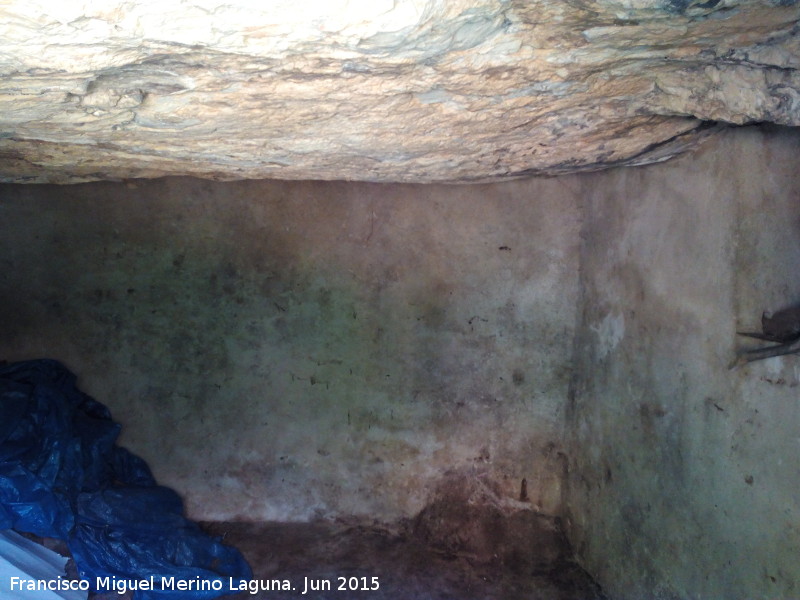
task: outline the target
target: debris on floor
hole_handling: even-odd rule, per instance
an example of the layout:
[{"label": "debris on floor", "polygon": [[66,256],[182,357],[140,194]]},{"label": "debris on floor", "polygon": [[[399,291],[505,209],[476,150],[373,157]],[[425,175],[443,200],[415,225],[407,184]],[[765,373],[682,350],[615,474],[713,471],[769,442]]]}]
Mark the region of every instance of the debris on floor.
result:
[{"label": "debris on floor", "polygon": [[[82,589],[78,582],[71,582],[66,579],[60,579],[66,574],[68,559],[59,553],[25,537],[13,531],[0,531],[0,583],[3,599],[11,600],[87,600],[88,592]],[[40,581],[51,582],[49,589],[35,583]],[[31,590],[32,584],[37,589]]]},{"label": "debris on floor", "polygon": [[574,561],[558,518],[541,515],[516,500],[503,500],[499,493],[479,477],[454,473],[444,479],[425,509],[415,518],[389,526],[352,521],[300,523],[205,523],[206,530],[240,549],[254,570],[253,588],[225,598],[232,600],[305,598],[318,600],[605,600],[605,596],[590,576]]},{"label": "debris on floor", "polygon": [[482,562],[472,555],[451,553],[430,545],[415,536],[412,529],[339,522],[311,523],[221,523],[205,524],[211,534],[225,535],[225,541],[239,548],[252,566],[254,574],[251,584],[257,587],[223,598],[227,600],[278,600],[302,598],[320,600],[606,600],[601,590],[588,574],[567,555],[552,553],[535,539],[530,539],[527,554],[515,556],[511,562]]}]

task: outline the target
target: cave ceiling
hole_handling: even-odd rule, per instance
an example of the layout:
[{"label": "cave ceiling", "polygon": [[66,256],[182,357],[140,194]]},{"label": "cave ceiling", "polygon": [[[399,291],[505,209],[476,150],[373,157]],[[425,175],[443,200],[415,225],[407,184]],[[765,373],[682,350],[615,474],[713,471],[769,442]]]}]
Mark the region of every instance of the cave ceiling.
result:
[{"label": "cave ceiling", "polygon": [[800,6],[796,1],[676,0],[338,0],[300,2],[235,0],[45,1],[11,0],[0,4],[0,181],[56,183],[183,175],[222,180],[261,178],[423,182],[480,182],[659,162],[686,151],[724,127],[757,123],[800,125]]}]

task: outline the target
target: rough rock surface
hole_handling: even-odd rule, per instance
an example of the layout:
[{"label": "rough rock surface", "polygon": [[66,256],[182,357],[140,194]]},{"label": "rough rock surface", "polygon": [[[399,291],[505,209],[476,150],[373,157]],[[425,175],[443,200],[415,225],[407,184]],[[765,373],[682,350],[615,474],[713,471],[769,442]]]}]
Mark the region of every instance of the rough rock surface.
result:
[{"label": "rough rock surface", "polygon": [[221,179],[260,178],[422,181],[473,181],[655,162],[692,146],[709,129],[708,122],[800,124],[799,30],[800,6],[795,0],[338,0],[306,2],[236,0],[80,1],[11,0],[0,4],[0,177],[3,181],[62,182],[184,174]]}]

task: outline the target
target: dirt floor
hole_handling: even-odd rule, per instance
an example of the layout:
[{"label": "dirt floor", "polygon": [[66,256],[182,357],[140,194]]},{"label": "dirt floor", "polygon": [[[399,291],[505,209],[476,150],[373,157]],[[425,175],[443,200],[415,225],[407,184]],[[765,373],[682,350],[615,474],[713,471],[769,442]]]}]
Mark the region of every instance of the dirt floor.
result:
[{"label": "dirt floor", "polygon": [[[201,524],[204,531],[241,550],[254,572],[248,588],[222,598],[229,600],[271,600],[300,598],[317,600],[607,600],[597,584],[574,560],[559,518],[539,514],[524,502],[503,498],[496,487],[482,479],[455,473],[445,479],[418,516],[389,525],[350,520],[284,523],[210,522]],[[110,593],[92,595],[90,600],[131,600],[131,593]],[[66,544],[55,540],[44,540],[28,536],[67,556]],[[74,567],[69,575],[77,577]]]},{"label": "dirt floor", "polygon": [[[426,539],[432,531],[419,518],[404,528],[389,530],[382,527],[341,523],[265,524],[227,523],[205,524],[208,530],[241,550],[253,568],[255,582],[271,589],[247,591],[224,597],[230,600],[302,598],[333,600],[602,600],[606,598],[589,575],[572,560],[557,521],[531,513],[516,522],[498,523],[497,535],[504,536],[511,527],[518,533],[503,541],[486,531],[466,530],[464,534],[481,537],[477,547],[469,548],[468,539],[455,535],[437,543]],[[519,544],[520,535],[538,534],[523,545]],[[485,520],[477,529],[484,530]],[[496,550],[490,556],[485,550]]]}]

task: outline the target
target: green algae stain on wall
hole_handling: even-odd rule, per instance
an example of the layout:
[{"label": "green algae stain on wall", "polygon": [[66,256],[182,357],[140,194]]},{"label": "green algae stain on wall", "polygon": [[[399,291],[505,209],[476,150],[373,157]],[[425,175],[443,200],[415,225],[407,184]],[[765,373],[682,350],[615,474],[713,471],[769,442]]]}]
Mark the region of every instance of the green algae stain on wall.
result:
[{"label": "green algae stain on wall", "polygon": [[247,182],[217,184],[185,178],[122,184],[105,183],[68,187],[8,188],[14,227],[3,240],[13,263],[0,291],[20,308],[19,326],[2,349],[9,358],[44,355],[60,358],[77,371],[86,390],[108,404],[124,427],[122,441],[149,461],[159,480],[180,490],[194,516],[211,519],[304,520],[318,516],[367,515],[386,520],[415,514],[447,471],[464,471],[494,480],[510,498],[517,498],[521,479],[527,479],[532,505],[552,514],[559,512],[561,467],[556,449],[561,433],[561,406],[568,379],[574,306],[564,299],[576,295],[576,204],[554,181],[463,187],[314,183]]}]

